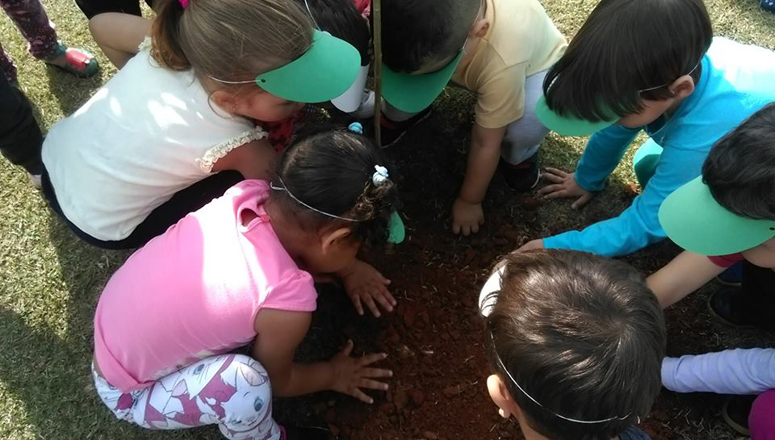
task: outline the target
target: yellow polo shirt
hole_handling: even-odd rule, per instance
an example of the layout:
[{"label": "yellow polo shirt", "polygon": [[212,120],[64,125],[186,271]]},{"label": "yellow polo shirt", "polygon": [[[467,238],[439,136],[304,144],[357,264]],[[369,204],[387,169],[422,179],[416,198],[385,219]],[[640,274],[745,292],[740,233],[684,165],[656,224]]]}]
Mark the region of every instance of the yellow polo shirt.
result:
[{"label": "yellow polo shirt", "polygon": [[452,78],[453,82],[478,94],[475,112],[476,123],[485,128],[501,128],[523,117],[525,102],[525,77],[548,69],[562,56],[567,46],[565,38],[555,26],[538,0],[486,0],[486,17],[490,23],[489,31],[480,41],[472,58],[468,65],[458,67]]}]

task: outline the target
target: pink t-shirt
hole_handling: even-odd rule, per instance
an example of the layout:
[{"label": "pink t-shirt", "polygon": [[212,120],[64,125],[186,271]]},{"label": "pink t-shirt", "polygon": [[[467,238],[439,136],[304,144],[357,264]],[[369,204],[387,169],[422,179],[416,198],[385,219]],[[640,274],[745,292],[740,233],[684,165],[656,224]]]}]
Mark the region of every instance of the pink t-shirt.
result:
[{"label": "pink t-shirt", "polygon": [[745,259],[741,253],[734,254],[719,256],[709,256],[708,258],[716,265],[723,268],[728,268],[741,261],[744,261]]},{"label": "pink t-shirt", "polygon": [[[225,195],[186,217],[133,254],[108,282],[97,307],[95,319],[95,357],[102,373],[110,384],[124,392],[148,386],[152,382],[202,358],[228,352],[255,339],[254,321],[261,308],[308,312],[315,311],[317,294],[310,274],[298,268],[279,241],[263,208],[270,190],[267,181],[250,180],[238,184],[227,191]],[[240,222],[241,212],[246,209],[259,215],[246,227]]]}]

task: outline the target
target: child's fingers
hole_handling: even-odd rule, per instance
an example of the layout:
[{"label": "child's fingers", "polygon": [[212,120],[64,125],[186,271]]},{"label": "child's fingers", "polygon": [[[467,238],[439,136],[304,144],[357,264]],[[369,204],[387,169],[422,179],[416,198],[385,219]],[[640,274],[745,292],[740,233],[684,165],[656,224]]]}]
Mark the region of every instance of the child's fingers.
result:
[{"label": "child's fingers", "polygon": [[460,234],[461,230],[461,227],[459,223],[453,222],[452,231],[455,235]]},{"label": "child's fingers", "polygon": [[[362,367],[366,367],[367,366],[385,359],[388,355],[385,353],[374,353],[365,355],[358,360],[358,365]],[[391,374],[392,376],[392,371]]]},{"label": "child's fingers", "polygon": [[354,346],[354,344],[352,340],[348,340],[344,347],[341,351],[340,353],[344,356],[350,356],[353,350]]},{"label": "child's fingers", "polygon": [[575,202],[571,205],[572,210],[573,209],[577,209],[582,207],[588,203],[591,200],[592,196],[591,194],[584,194]]},{"label": "child's fingers", "polygon": [[561,178],[569,176],[569,173],[563,171],[555,168],[550,167],[546,167],[546,171]]},{"label": "child's fingers", "polygon": [[544,187],[539,190],[538,193],[540,195],[548,195],[548,194],[563,190],[564,186],[561,184],[552,184]]},{"label": "child's fingers", "polygon": [[545,195],[544,198],[548,199],[565,198],[573,196],[568,190],[562,189],[563,190],[558,190],[551,193]]},{"label": "child's fingers", "polygon": [[349,389],[347,394],[348,394],[357,399],[360,400],[365,403],[369,404],[373,404],[373,399],[361,391],[360,389],[353,387],[350,391]]},{"label": "child's fingers", "polygon": [[557,174],[550,172],[546,172],[541,175],[543,179],[553,183],[563,183],[564,179],[563,177],[557,175]]},{"label": "child's fingers", "polygon": [[383,287],[375,297],[377,301],[386,311],[391,312],[393,311],[393,303],[395,300]]},{"label": "child's fingers", "polygon": [[364,311],[360,296],[356,294],[352,295],[351,294],[351,299],[358,315],[362,316],[364,315]]},{"label": "child's fingers", "polygon": [[362,299],[363,302],[365,302],[367,307],[371,312],[374,316],[378,318],[381,317],[381,314],[372,296],[370,295],[365,295]]},{"label": "child's fingers", "polygon": [[370,379],[359,379],[357,387],[361,388],[377,390],[385,391],[389,388],[388,384],[374,380]]},{"label": "child's fingers", "polygon": [[362,368],[360,371],[360,376],[366,378],[388,378],[393,377],[393,372],[387,369],[373,368]]}]

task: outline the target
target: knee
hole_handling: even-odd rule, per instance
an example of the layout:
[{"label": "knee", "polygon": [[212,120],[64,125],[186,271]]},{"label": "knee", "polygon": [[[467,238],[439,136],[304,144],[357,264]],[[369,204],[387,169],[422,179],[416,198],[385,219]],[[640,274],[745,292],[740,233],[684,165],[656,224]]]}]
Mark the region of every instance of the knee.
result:
[{"label": "knee", "polygon": [[753,403],[749,417],[749,427],[752,440],[771,440],[775,439],[775,390],[770,390],[760,395]]},{"label": "knee", "polygon": [[241,426],[250,426],[261,421],[267,417],[271,416],[271,405],[272,393],[268,374],[262,365],[251,357],[243,355],[234,355],[230,363],[226,368],[222,376],[233,382],[234,394],[222,405],[229,415],[228,419],[239,421]]}]

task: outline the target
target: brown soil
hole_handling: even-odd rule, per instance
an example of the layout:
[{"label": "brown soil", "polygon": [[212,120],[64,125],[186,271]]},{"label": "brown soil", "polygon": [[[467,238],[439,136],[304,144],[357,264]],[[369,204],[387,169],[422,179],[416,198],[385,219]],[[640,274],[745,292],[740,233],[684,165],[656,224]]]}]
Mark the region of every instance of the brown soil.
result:
[{"label": "brown soil", "polygon": [[[608,217],[624,207],[637,189],[621,185],[583,210],[580,219],[569,212],[563,202],[545,203],[532,195],[515,195],[496,177],[485,205],[487,223],[481,232],[472,238],[457,237],[449,232],[448,212],[462,178],[471,115],[465,109],[455,115],[454,103],[444,102],[445,115],[436,114],[412,130],[400,144],[387,150],[400,180],[408,236],[406,242],[381,254],[368,255],[368,260],[393,281],[391,289],[400,303],[395,312],[381,318],[357,317],[344,293],[335,288],[323,288],[312,332],[299,355],[304,359],[327,359],[350,337],[361,352],[386,351],[390,356],[382,364],[395,372],[388,393],[372,393],[376,403],[368,406],[345,396],[329,393],[278,403],[278,419],[327,424],[340,438],[356,440],[391,439],[522,439],[517,422],[501,420],[487,394],[485,384],[489,371],[482,347],[482,327],[475,300],[493,262],[528,240],[569,229]],[[687,439],[734,438],[720,420],[721,397],[714,396],[680,396],[664,391],[649,418],[640,426],[655,439]],[[668,311],[669,354],[699,353],[724,348],[730,343],[719,333],[735,331],[716,326],[705,311],[703,294],[698,294]],[[672,245],[659,245],[627,259],[648,274],[669,260],[678,250]],[[762,336],[754,334],[740,343],[750,346],[762,341]]]}]

